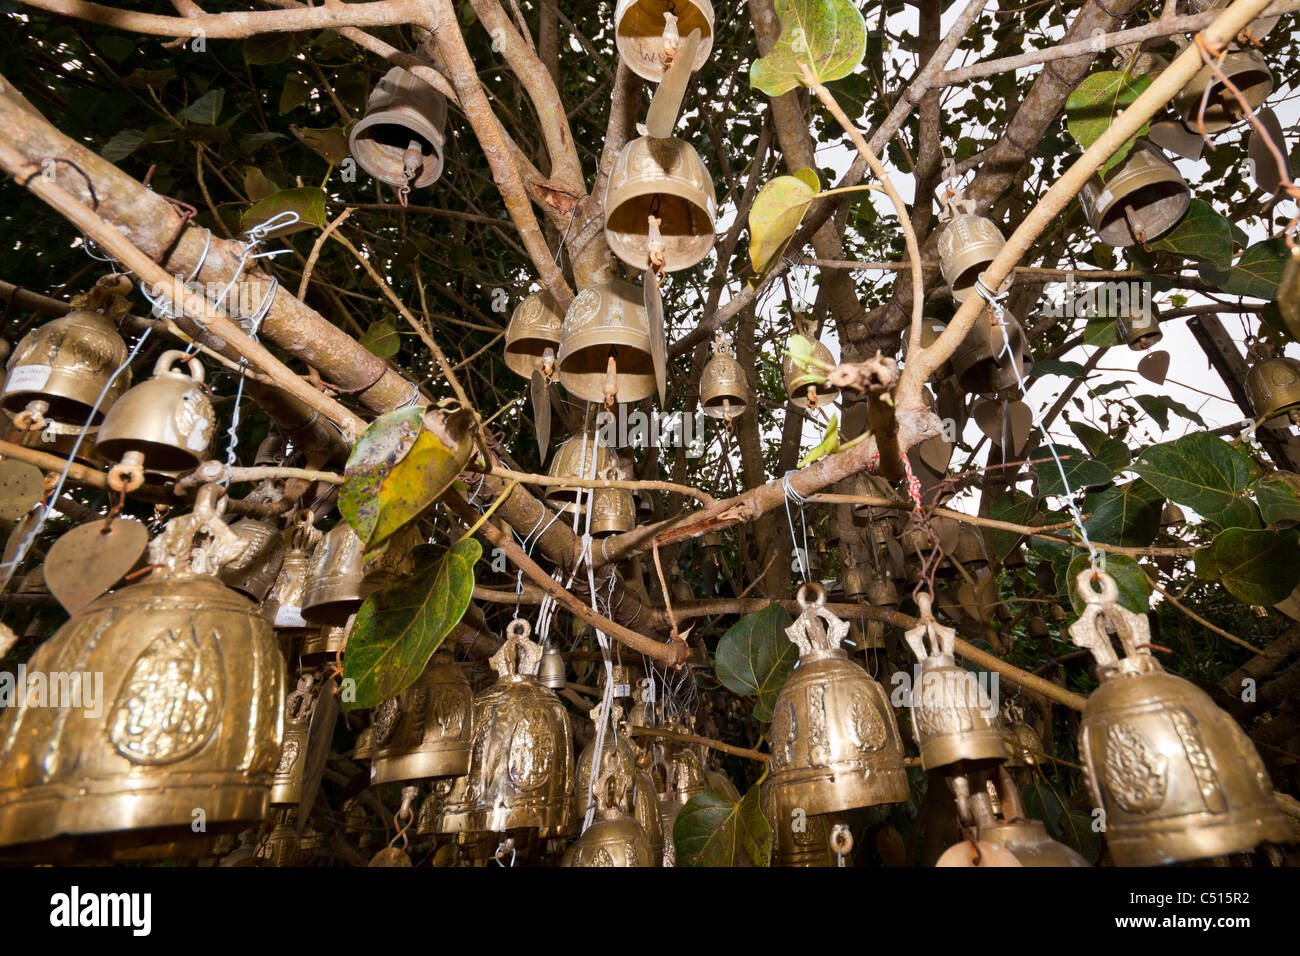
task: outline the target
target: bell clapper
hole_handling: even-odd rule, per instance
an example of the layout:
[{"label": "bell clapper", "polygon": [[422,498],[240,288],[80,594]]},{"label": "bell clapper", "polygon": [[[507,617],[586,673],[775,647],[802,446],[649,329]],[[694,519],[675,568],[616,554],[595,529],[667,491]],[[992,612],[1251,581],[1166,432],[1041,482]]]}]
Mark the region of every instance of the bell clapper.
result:
[{"label": "bell clapper", "polygon": [[659,228],[663,220],[652,212],[647,217],[648,225],[647,246],[649,263],[654,267],[657,280],[662,278],[665,270],[666,258],[666,246]]},{"label": "bell clapper", "polygon": [[605,398],[604,405],[606,409],[612,408],[615,403],[618,390],[617,365],[615,356],[611,350],[608,360],[605,380],[603,389]]},{"label": "bell clapper", "polygon": [[1124,215],[1134,236],[1145,251],[1150,252],[1151,250],[1146,234],[1140,223],[1135,211],[1130,204],[1126,204],[1124,208]]},{"label": "bell clapper", "polygon": [[816,410],[818,406],[817,390],[815,384],[808,384],[806,391],[808,408],[811,410]]},{"label": "bell clapper", "polygon": [[[671,12],[665,12],[664,17],[665,25],[662,35],[664,60],[663,67],[665,71],[670,67],[679,47],[681,37],[678,25],[678,17]],[[669,10],[673,9],[673,5],[669,4]]]},{"label": "bell clapper", "polygon": [[13,422],[22,429],[24,434],[31,429],[41,429],[48,423],[45,416],[49,409],[49,402],[42,400],[32,400],[15,418]]},{"label": "bell clapper", "polygon": [[548,385],[551,384],[554,378],[556,367],[556,357],[554,349],[548,345],[542,352],[541,361],[541,370],[543,377]]},{"label": "bell clapper", "polygon": [[831,829],[830,842],[836,853],[838,867],[844,867],[844,858],[852,851],[854,843],[849,825],[843,822],[836,822]]}]

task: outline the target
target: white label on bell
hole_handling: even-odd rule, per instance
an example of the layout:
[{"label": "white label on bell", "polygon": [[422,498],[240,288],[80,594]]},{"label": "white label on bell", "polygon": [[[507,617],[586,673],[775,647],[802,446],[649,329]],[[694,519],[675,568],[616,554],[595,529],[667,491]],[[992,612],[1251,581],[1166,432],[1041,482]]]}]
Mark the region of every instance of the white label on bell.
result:
[{"label": "white label on bell", "polygon": [[631,692],[630,685],[626,683],[616,684],[614,688],[614,697],[631,697]]},{"label": "white label on bell", "polygon": [[24,365],[13,369],[9,376],[4,389],[5,393],[29,390],[36,390],[42,388],[49,379],[53,368],[49,365]]},{"label": "white label on bell", "polygon": [[300,606],[287,605],[278,607],[273,623],[275,627],[290,628],[302,628],[310,626],[302,616]]}]

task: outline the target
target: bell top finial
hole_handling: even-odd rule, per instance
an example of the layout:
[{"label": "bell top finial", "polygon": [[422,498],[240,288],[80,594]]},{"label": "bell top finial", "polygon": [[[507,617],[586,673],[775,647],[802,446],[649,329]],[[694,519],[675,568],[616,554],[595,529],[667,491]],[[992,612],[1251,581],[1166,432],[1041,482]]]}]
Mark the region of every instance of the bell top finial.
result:
[{"label": "bell top finial", "polygon": [[168,521],[165,530],[149,544],[150,562],[166,573],[188,573],[216,575],[222,566],[241,557],[250,543],[232,531],[222,518],[227,502],[219,485],[208,483],[199,488],[193,512]]},{"label": "bell top finial", "polygon": [[[1151,656],[1149,624],[1145,615],[1135,613],[1119,604],[1118,584],[1107,572],[1085,569],[1076,577],[1076,587],[1086,606],[1079,618],[1069,629],[1073,643],[1090,651],[1097,662],[1100,675],[1106,677],[1121,671],[1140,673],[1161,669],[1159,663]],[[1117,657],[1110,636],[1111,631],[1118,635],[1125,652],[1123,660]]]},{"label": "bell top finial", "polygon": [[501,679],[533,678],[537,674],[543,652],[541,645],[529,639],[531,632],[531,625],[525,620],[515,619],[506,627],[507,639],[498,651],[489,658],[489,662]]},{"label": "bell top finial", "polygon": [[956,633],[953,628],[942,625],[932,615],[931,597],[927,592],[917,596],[917,603],[921,612],[917,626],[905,632],[904,637],[919,662],[937,665],[951,666],[955,664],[955,643]]},{"label": "bell top finial", "polygon": [[797,593],[796,599],[801,609],[801,613],[792,625],[785,629],[788,637],[799,649],[801,659],[834,655],[843,655],[841,644],[850,627],[848,623],[840,619],[825,607],[826,597],[825,591],[821,584],[814,582],[802,585]]}]

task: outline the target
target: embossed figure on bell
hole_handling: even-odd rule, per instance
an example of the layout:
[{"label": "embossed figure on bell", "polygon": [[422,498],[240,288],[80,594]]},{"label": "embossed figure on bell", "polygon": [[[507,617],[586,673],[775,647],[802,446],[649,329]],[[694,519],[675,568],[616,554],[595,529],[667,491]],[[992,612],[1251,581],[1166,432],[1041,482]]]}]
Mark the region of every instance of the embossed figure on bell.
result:
[{"label": "embossed figure on bell", "polygon": [[805,584],[796,595],[802,613],[785,632],[800,651],[799,662],[778,696],[770,732],[772,746],[771,781],[780,791],[777,801],[802,808],[809,814],[821,814],[907,800],[909,790],[903,762],[903,749],[895,718],[883,688],[849,658],[841,643],[850,627],[825,608],[825,592],[819,584]]},{"label": "embossed figure on bell", "polygon": [[620,0],[615,9],[615,41],[620,58],[632,72],[653,83],[661,82],[675,54],[675,44],[695,30],[700,30],[702,40],[691,69],[698,70],[707,62],[713,42],[714,10],[707,0]]},{"label": "embossed figure on bell", "polygon": [[559,698],[535,679],[543,648],[529,639],[532,627],[518,618],[507,627],[507,640],[490,660],[499,675],[498,681],[475,697],[473,713],[474,737],[468,774],[457,779],[434,825],[437,833],[499,833],[522,828],[538,830],[541,836],[560,835],[568,821],[573,784],[572,734],[567,713]]},{"label": "embossed figure on bell", "polygon": [[473,732],[473,694],[469,683],[448,652],[442,651],[434,655],[421,677],[399,695],[396,722],[383,741],[378,741],[371,763],[371,785],[412,782],[445,777],[458,777],[468,773]]},{"label": "embossed figure on bell", "polygon": [[108,386],[90,425],[97,425],[130,384],[130,370],[125,368],[109,385],[110,377],[125,362],[128,351],[112,320],[101,312],[78,310],[38,326],[21,339],[9,359],[0,405],[4,410],[21,419],[19,423],[39,430],[47,421],[83,427],[102,391]]},{"label": "embossed figure on bell", "polygon": [[[1232,718],[1191,682],[1166,672],[1151,653],[1148,619],[1121,606],[1115,580],[1103,572],[1083,571],[1075,582],[1087,607],[1069,630],[1073,643],[1092,652],[1101,684],[1088,697],[1080,726],[1079,749],[1092,802],[1105,813],[1105,839],[1117,866],[1161,865],[1247,852],[1266,842],[1283,843],[1292,839],[1287,819],[1274,800],[1272,783],[1251,739]],[[1118,635],[1125,655],[1117,658],[1109,631]]]},{"label": "embossed figure on bell", "polygon": [[[611,709],[611,720],[615,726],[605,730],[598,776],[602,776],[612,761],[617,761],[630,780],[626,803],[632,816],[641,827],[652,850],[652,862],[638,865],[658,866],[663,858],[664,836],[658,796],[649,777],[640,768],[637,749],[627,735],[621,707],[614,705]],[[574,779],[574,791],[569,823],[576,833],[585,820],[590,789],[594,807],[599,804],[599,793],[590,787],[596,741],[595,736],[577,757]],[[588,712],[593,722],[599,720],[600,706]]]},{"label": "embossed figure on bell", "polygon": [[79,838],[95,835],[97,846],[125,847],[193,838],[194,809],[203,808],[209,835],[242,828],[265,818],[273,773],[280,755],[284,726],[285,665],[269,626],[251,602],[219,582],[216,570],[247,546],[221,520],[220,488],[210,484],[200,489],[193,512],[174,519],[148,549],[154,572],[142,581],[99,598],[71,618],[35,652],[28,672],[103,672],[104,699],[101,708],[21,706],[6,709],[0,719],[0,846],[24,845],[6,854],[39,859],[74,849]]},{"label": "embossed figure on bell", "polygon": [[[553,457],[548,470],[549,477],[592,479],[607,472],[613,461],[613,455],[610,449],[600,438],[600,431],[596,430],[578,434],[562,444]],[[549,507],[567,513],[584,512],[590,495],[590,490],[577,485],[553,485],[548,487],[544,495],[544,500]]]}]

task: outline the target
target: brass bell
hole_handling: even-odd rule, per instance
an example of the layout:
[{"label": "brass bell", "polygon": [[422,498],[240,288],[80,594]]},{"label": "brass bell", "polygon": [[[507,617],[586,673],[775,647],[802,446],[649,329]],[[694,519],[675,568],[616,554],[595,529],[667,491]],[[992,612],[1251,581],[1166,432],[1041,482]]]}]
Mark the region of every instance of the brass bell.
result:
[{"label": "brass bell", "polygon": [[[798,408],[818,407],[834,403],[839,398],[839,391],[825,382],[816,382],[811,379],[809,374],[799,368],[787,351],[782,363],[784,384],[788,400]],[[814,340],[814,360],[834,367],[836,362],[828,347],[819,340]]]},{"label": "brass bell", "polygon": [[442,171],[447,106],[445,96],[401,67],[393,67],[380,80],[369,96],[364,117],[353,126],[349,134],[349,150],[357,163],[373,178],[403,190],[425,187],[437,180]]},{"label": "brass bell", "polygon": [[901,601],[901,596],[897,587],[893,580],[879,573],[870,576],[867,582],[867,588],[865,595],[867,603],[874,607],[888,607],[897,605]]},{"label": "brass bell", "polygon": [[700,400],[702,409],[709,417],[726,420],[733,419],[743,414],[748,405],[749,392],[744,371],[735,357],[731,337],[728,333],[720,332],[715,338],[713,354],[703,371],[700,386]]},{"label": "brass bell", "polygon": [[505,362],[510,369],[526,379],[530,379],[534,371],[540,371],[547,380],[554,377],[563,321],[563,316],[550,293],[544,289],[526,297],[513,311],[505,334]]},{"label": "brass bell", "polygon": [[303,636],[299,652],[300,658],[304,664],[316,664],[337,661],[347,646],[348,628],[340,626],[325,626],[311,630]]},{"label": "brass bell", "polygon": [[829,867],[835,865],[835,858],[829,847],[829,832],[825,816],[807,814],[787,803],[778,802],[779,790],[768,780],[760,786],[760,801],[763,812],[773,832],[771,867],[798,868]]},{"label": "brass bell", "polygon": [[913,728],[920,750],[924,770],[951,767],[956,764],[970,765],[971,769],[981,769],[1005,761],[1006,751],[997,717],[997,707],[972,672],[955,663],[955,631],[937,622],[932,616],[930,595],[923,593],[917,596],[921,624],[905,632],[905,639],[918,661],[910,706]]},{"label": "brass bell", "polygon": [[1148,350],[1161,341],[1163,334],[1160,329],[1158,312],[1154,304],[1150,304],[1145,310],[1138,303],[1133,302],[1126,314],[1118,316],[1116,323],[1117,335],[1134,351]]},{"label": "brass bell", "polygon": [[[1173,107],[1178,112],[1183,123],[1190,131],[1199,132],[1199,123],[1211,134],[1223,131],[1247,117],[1237,98],[1207,63],[1173,100]],[[1240,92],[1252,113],[1262,106],[1274,86],[1273,76],[1263,55],[1252,47],[1242,48],[1232,43],[1226,55],[1217,61],[1217,67]]]},{"label": "brass bell", "polygon": [[989,558],[984,539],[979,530],[974,526],[966,522],[957,522],[957,539],[956,544],[951,553],[951,557],[968,569],[981,569],[988,566]]},{"label": "brass bell", "polygon": [[366,597],[376,586],[365,578],[365,556],[361,540],[345,521],[340,521],[321,539],[312,556],[302,597],[301,614],[309,625],[327,626],[342,626],[360,607]]},{"label": "brass bell", "polygon": [[843,589],[846,600],[850,602],[860,601],[868,592],[871,579],[874,575],[871,569],[863,564],[843,567]]},{"label": "brass bell", "polygon": [[[1151,652],[1148,618],[1120,606],[1117,584],[1107,573],[1084,570],[1075,581],[1087,607],[1069,630],[1074,643],[1093,652],[1101,684],[1087,698],[1080,727],[1079,750],[1092,802],[1105,813],[1106,841],[1117,866],[1149,866],[1249,852],[1263,842],[1285,843],[1292,839],[1288,820],[1274,800],[1272,783],[1250,737],[1203,691],[1183,678],[1166,673]],[[1126,656],[1117,658],[1108,629],[1119,635]],[[1101,591],[1091,586],[1096,577]]]},{"label": "brass bell", "polygon": [[624,808],[631,788],[629,775],[621,762],[613,760],[601,773],[595,789],[598,803],[597,811],[598,817],[564,856],[563,865],[569,867],[644,867],[656,865],[650,844],[641,826]]},{"label": "brass bell", "polygon": [[557,647],[548,644],[545,649],[539,666],[538,679],[542,685],[553,690],[559,690],[565,686],[566,678],[566,669],[563,656]]},{"label": "brass bell", "polygon": [[[152,378],[130,389],[108,410],[98,432],[96,451],[110,461],[120,462],[128,470],[136,466],[149,471],[164,472],[194,467],[204,459],[214,436],[215,415],[203,386],[204,374],[202,364],[178,350],[169,350],[162,354],[155,365]],[[172,367],[179,362],[186,362],[190,375]]]},{"label": "brass bell", "polygon": [[961,389],[972,394],[989,395],[1018,386],[1017,368],[1021,379],[1028,379],[1033,362],[1021,325],[1017,318],[1004,310],[1003,321],[1009,332],[1011,343],[1011,352],[1004,352],[1004,339],[1002,330],[994,325],[986,309],[954,351],[950,361]]},{"label": "brass bell", "polygon": [[696,794],[705,792],[705,774],[702,760],[696,750],[686,747],[680,747],[671,749],[666,757],[669,791],[659,796],[659,806],[661,831],[664,836],[664,866],[675,866],[675,844],[673,835],[676,820],[683,806]]},{"label": "brass bell", "polygon": [[973,202],[958,196],[947,199],[944,205],[943,227],[936,242],[942,275],[952,290],[953,298],[960,304],[975,290],[975,282],[1005,245],[1006,241],[998,228],[991,220],[975,214]]},{"label": "brass bell", "polygon": [[502,832],[520,828],[537,829],[542,837],[558,835],[567,824],[573,785],[572,737],[567,712],[553,691],[540,685],[535,677],[542,653],[541,646],[528,639],[532,628],[524,621],[516,619],[507,627],[507,640],[490,660],[500,679],[475,697],[473,707],[474,738],[468,775],[458,778],[435,824],[437,832]]},{"label": "brass bell", "polygon": [[[608,472],[612,459],[610,449],[600,440],[598,431],[588,431],[573,437],[561,445],[554,455],[548,470],[548,475],[553,478],[593,479]],[[550,485],[544,495],[544,500],[548,506],[564,513],[583,512],[590,491],[579,486]]]},{"label": "brass bell", "polygon": [[1007,756],[1005,766],[1011,769],[1025,769],[1038,765],[1041,755],[1045,752],[1043,742],[1033,727],[1024,721],[1022,712],[1019,706],[1013,703],[1007,707],[1007,720],[1003,735]]},{"label": "brass bell", "polygon": [[278,577],[284,561],[285,551],[284,540],[278,528],[268,522],[245,517],[234,522],[230,527],[232,532],[248,545],[239,557],[223,566],[219,575],[226,584],[259,603],[263,601]]},{"label": "brass bell", "polygon": [[306,585],[313,549],[321,539],[321,533],[310,524],[310,512],[305,512],[290,535],[289,546],[284,552],[279,572],[263,604],[264,614],[277,629],[306,629],[310,626],[301,613],[302,600]]},{"label": "brass bell", "polygon": [[297,806],[301,801],[312,715],[323,685],[310,670],[299,674],[296,689],[287,696],[285,707],[284,741],[272,781],[271,806]]},{"label": "brass bell", "polygon": [[697,151],[688,143],[680,139],[643,136],[627,143],[618,155],[609,177],[605,199],[605,236],[612,251],[632,268],[642,271],[653,266],[660,271],[675,271],[692,267],[706,257],[714,246],[717,204],[714,185]]},{"label": "brass bell", "polygon": [[[631,491],[623,488],[600,487],[593,490],[592,497],[592,510],[590,532],[593,537],[603,537],[633,530],[636,526],[636,504]],[[612,468],[605,474],[608,479],[616,481],[616,473]]]},{"label": "brass bell", "polygon": [[[193,837],[194,808],[204,809],[208,835],[239,829],[264,819],[283,734],[285,665],[268,624],[248,600],[220,583],[215,571],[245,546],[222,522],[218,486],[208,484],[199,490],[193,513],[173,519],[149,547],[149,561],[157,568],[143,581],[102,596],[71,617],[31,658],[30,673],[95,675],[100,706],[49,706],[51,700],[25,700],[0,715],[0,847],[96,834],[116,847]],[[27,846],[24,855],[46,849]]]},{"label": "brass bell", "polygon": [[1250,368],[1246,380],[1246,390],[1257,418],[1265,421],[1279,415],[1288,414],[1294,421],[1300,411],[1300,361],[1286,356],[1277,356],[1256,361]]},{"label": "brass bell", "polygon": [[1145,140],[1138,140],[1124,161],[1108,173],[1104,182],[1096,174],[1082,187],[1079,196],[1087,220],[1102,241],[1116,248],[1155,241],[1175,227],[1189,209],[1191,198],[1190,190],[1178,169],[1157,146]]},{"label": "brass bell", "polygon": [[10,358],[0,406],[16,417],[27,411],[26,422],[38,430],[47,420],[83,427],[103,390],[104,396],[89,424],[96,426],[130,384],[130,372],[126,368],[109,384],[112,374],[126,362],[128,351],[112,320],[102,312],[77,310],[35,328],[22,338]]},{"label": "brass bell", "polygon": [[382,745],[377,747],[371,761],[371,785],[412,782],[443,777],[460,777],[469,771],[472,737],[472,689],[448,652],[442,651],[435,654],[419,678],[398,696],[399,715],[394,728]]},{"label": "brass bell", "polygon": [[615,279],[584,289],[574,299],[564,317],[558,356],[558,376],[560,384],[575,397],[600,404],[612,397],[623,403],[640,401],[653,395],[657,387],[651,353],[650,330],[641,290],[629,283]]},{"label": "brass bell", "polygon": [[297,867],[306,866],[314,855],[314,849],[307,845],[306,834],[298,835],[297,822],[298,807],[277,808],[271,815],[272,827],[267,835],[256,847],[254,853],[254,865],[273,867]]},{"label": "brass bell", "polygon": [[771,725],[772,757],[771,780],[780,790],[779,801],[803,808],[807,814],[820,814],[907,800],[908,785],[903,763],[902,742],[885,691],[863,669],[850,661],[841,643],[850,626],[825,608],[825,593],[819,584],[803,585],[796,596],[802,612],[785,633],[800,648],[799,662],[778,696]]},{"label": "brass bell", "polygon": [[980,839],[1009,850],[1024,867],[1088,867],[1090,863],[1074,850],[1050,837],[1043,822],[1026,816],[1019,791],[1010,775],[1004,768],[998,771],[998,784],[996,791],[1000,801],[1000,808],[993,807],[990,793],[976,791],[970,795],[970,806]]},{"label": "brass bell", "polygon": [[620,59],[633,72],[644,79],[654,83],[662,81],[681,39],[698,29],[701,34],[701,43],[691,69],[696,72],[707,62],[713,42],[714,11],[708,0],[686,0],[680,5],[674,0],[618,0],[615,11],[615,40]]},{"label": "brass bell", "polygon": [[[658,865],[663,855],[664,834],[658,798],[650,778],[639,769],[636,750],[627,735],[620,706],[614,705],[611,709],[612,728],[607,726],[604,735],[598,779],[615,763],[630,781],[626,802],[632,816],[640,826],[652,850],[652,862],[640,865]],[[586,818],[588,795],[596,743],[595,736],[579,755],[575,765],[574,790],[570,812],[570,825],[580,827]],[[600,789],[591,789],[595,808],[599,810]],[[601,707],[597,706],[588,713],[594,723],[598,720]]]}]

